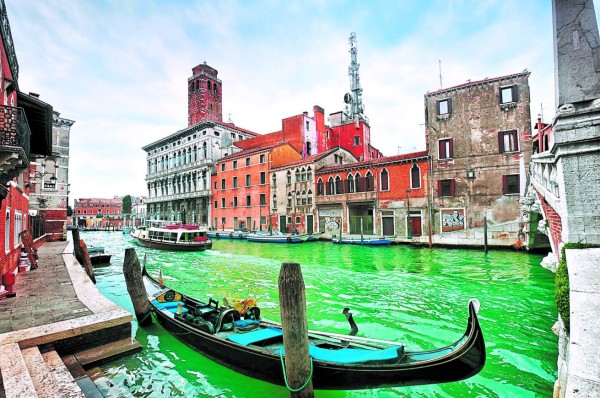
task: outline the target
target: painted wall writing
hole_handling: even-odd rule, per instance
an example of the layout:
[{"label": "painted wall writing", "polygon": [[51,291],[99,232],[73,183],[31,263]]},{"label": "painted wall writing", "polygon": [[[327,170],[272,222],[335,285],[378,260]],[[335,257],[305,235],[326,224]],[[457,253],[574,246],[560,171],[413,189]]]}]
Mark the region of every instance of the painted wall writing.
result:
[{"label": "painted wall writing", "polygon": [[442,233],[446,232],[450,232],[465,229],[465,209],[440,209],[441,225],[441,229]]}]

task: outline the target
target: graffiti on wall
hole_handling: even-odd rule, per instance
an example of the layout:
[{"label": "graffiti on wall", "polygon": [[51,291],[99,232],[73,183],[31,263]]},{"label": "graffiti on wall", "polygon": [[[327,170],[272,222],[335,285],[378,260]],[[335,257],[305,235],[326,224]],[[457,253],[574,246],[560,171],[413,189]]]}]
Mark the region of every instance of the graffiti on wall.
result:
[{"label": "graffiti on wall", "polygon": [[441,209],[440,213],[441,217],[441,227],[442,233],[446,232],[450,232],[465,229],[465,209]]},{"label": "graffiti on wall", "polygon": [[339,230],[340,226],[340,219],[336,217],[325,217],[325,231],[327,232]]}]

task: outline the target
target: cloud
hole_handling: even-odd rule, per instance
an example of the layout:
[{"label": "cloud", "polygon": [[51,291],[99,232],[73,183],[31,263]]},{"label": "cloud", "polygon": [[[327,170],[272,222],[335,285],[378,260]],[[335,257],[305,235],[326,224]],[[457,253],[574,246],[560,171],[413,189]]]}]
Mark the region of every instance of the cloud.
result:
[{"label": "cloud", "polygon": [[516,73],[526,68],[533,73],[530,78],[532,115],[534,120],[543,102],[545,121],[549,121],[554,112],[552,27],[550,3],[511,0],[406,2],[384,1],[369,2],[321,1],[296,2],[264,1],[129,1],[125,2],[5,0],[20,68],[20,90],[37,92],[64,117],[77,121],[72,129],[70,155],[71,198],[147,194],[145,180],[145,154],[141,147],[187,126],[187,80],[193,67],[205,61],[217,69],[223,84],[223,117],[227,120],[229,112],[236,125],[262,134],[281,129],[281,119],[322,105],[329,114],[343,109],[342,95],[349,90],[348,66],[350,62],[348,36],[353,31],[357,33],[361,81],[366,112],[370,119],[372,143],[387,155],[424,149],[423,94],[439,89],[440,59],[444,88],[473,80]]}]

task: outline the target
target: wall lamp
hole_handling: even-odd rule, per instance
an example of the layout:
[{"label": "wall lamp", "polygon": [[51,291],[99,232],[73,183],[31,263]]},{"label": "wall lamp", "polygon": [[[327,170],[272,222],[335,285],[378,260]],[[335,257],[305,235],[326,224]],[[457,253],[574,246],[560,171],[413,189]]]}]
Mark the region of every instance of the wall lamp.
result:
[{"label": "wall lamp", "polygon": [[51,184],[56,184],[57,180],[56,176],[53,173],[49,172],[41,172],[35,171],[30,174],[30,178],[38,178],[41,180],[43,180],[44,176],[47,175],[51,175],[50,179],[49,179]]}]

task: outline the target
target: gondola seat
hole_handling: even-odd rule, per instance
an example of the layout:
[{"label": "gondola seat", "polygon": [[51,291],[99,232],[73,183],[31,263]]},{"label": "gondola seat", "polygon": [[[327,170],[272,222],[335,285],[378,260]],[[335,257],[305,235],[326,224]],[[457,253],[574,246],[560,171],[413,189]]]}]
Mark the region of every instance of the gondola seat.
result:
[{"label": "gondola seat", "polygon": [[[380,350],[356,349],[352,348],[332,349],[326,349],[310,344],[309,347],[309,354],[313,359],[323,361],[341,364],[351,364],[368,363],[372,364],[379,363],[397,363],[404,357],[404,346],[395,346]],[[275,352],[277,354],[284,352],[283,347]]]},{"label": "gondola seat", "polygon": [[246,346],[277,337],[283,336],[282,330],[277,328],[269,327],[246,333],[242,334],[237,334],[231,335],[227,337],[229,340],[244,346]]},{"label": "gondola seat", "polygon": [[186,314],[189,310],[185,306],[185,305],[182,301],[162,302],[163,303],[156,301],[158,300],[154,300],[153,303],[159,310],[166,309],[170,312],[174,314],[177,314],[179,305],[181,304],[182,312]]}]

